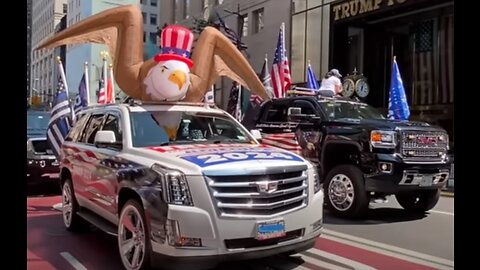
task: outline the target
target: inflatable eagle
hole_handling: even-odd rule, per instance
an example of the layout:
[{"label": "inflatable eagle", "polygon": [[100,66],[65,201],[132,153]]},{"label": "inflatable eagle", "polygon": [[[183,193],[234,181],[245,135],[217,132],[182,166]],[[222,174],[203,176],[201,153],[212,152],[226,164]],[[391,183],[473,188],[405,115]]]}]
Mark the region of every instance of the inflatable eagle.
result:
[{"label": "inflatable eagle", "polygon": [[37,49],[56,47],[69,44],[92,43],[106,44],[109,48],[113,63],[115,80],[123,91],[132,98],[147,101],[159,101],[164,100],[177,101],[200,102],[219,76],[225,76],[237,82],[265,100],[270,99],[263,85],[246,59],[227,37],[213,27],[206,27],[200,34],[192,52],[194,37],[190,30],[181,26],[174,25],[163,28],[161,36],[161,52],[149,60],[143,61],[143,21],[140,9],[133,5],[126,5],[104,11],[87,18],[58,33],[41,44]]}]

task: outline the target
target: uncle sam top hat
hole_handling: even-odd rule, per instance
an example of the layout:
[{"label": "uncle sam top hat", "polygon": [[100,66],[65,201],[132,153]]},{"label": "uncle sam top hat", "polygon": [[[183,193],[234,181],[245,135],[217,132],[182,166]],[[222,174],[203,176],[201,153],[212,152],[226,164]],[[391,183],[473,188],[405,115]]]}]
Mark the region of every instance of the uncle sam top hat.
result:
[{"label": "uncle sam top hat", "polygon": [[194,35],[189,29],[182,26],[174,25],[169,25],[162,30],[161,35],[161,52],[154,57],[154,61],[158,62],[171,60],[175,60],[183,62],[187,64],[189,68],[192,68],[193,62],[189,59],[191,55],[191,50],[194,39]]}]

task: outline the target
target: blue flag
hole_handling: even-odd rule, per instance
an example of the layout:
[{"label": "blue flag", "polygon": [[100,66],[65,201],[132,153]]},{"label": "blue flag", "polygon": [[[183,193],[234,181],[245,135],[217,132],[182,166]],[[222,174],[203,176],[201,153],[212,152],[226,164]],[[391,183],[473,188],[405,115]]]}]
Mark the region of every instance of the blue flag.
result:
[{"label": "blue flag", "polygon": [[307,71],[307,87],[316,91],[320,88],[314,72],[310,64],[308,64]]},{"label": "blue flag", "polygon": [[410,113],[408,103],[406,97],[405,90],[401,76],[395,59],[394,58],[392,70],[390,91],[389,95],[388,116],[389,119],[408,120]]},{"label": "blue flag", "polygon": [[63,88],[63,83],[59,78],[59,83],[57,93],[55,97],[55,104],[51,112],[51,116],[48,127],[47,132],[47,140],[57,159],[59,158],[60,150],[62,143],[63,145],[64,140],[70,129],[70,123],[72,115],[72,111],[67,96],[66,92]]},{"label": "blue flag", "polygon": [[81,79],[79,87],[79,91],[76,97],[74,106],[74,110],[75,114],[79,112],[82,109],[88,106],[87,93],[87,88],[85,75],[84,73]]}]

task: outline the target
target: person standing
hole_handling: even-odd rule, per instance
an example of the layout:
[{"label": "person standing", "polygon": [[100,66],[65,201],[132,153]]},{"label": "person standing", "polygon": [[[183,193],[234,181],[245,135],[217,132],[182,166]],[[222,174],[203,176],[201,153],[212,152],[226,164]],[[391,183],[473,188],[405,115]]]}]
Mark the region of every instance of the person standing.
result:
[{"label": "person standing", "polygon": [[326,73],[326,74],[321,83],[320,89],[319,90],[319,94],[323,96],[325,96],[332,97],[336,95],[340,95],[342,91],[342,83],[340,79],[343,76],[339,73],[338,69],[333,69]]}]

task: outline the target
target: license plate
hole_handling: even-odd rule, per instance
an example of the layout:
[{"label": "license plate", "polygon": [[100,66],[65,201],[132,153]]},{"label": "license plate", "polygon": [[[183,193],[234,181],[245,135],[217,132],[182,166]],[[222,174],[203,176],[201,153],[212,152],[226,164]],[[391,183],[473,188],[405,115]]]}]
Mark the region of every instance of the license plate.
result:
[{"label": "license plate", "polygon": [[256,239],[259,240],[264,240],[281,237],[286,235],[285,230],[285,224],[283,220],[279,221],[277,221],[258,223],[257,226],[257,232]]},{"label": "license plate", "polygon": [[419,182],[419,186],[432,186],[433,182],[433,176],[431,175],[423,175],[420,180]]}]

